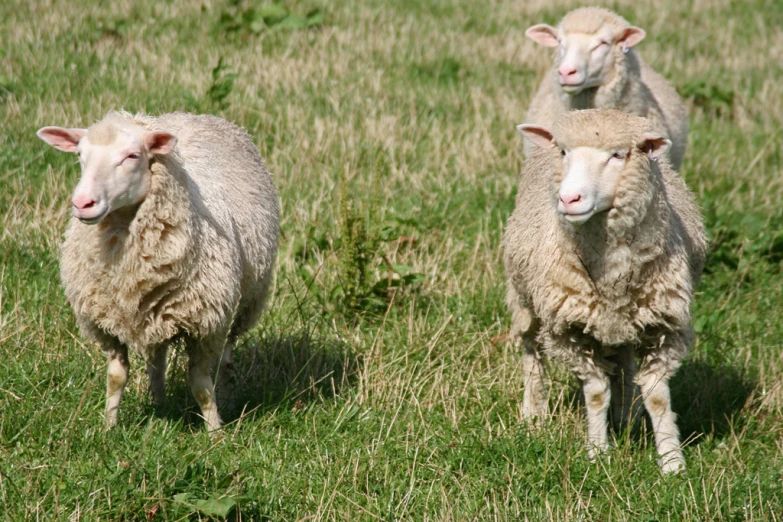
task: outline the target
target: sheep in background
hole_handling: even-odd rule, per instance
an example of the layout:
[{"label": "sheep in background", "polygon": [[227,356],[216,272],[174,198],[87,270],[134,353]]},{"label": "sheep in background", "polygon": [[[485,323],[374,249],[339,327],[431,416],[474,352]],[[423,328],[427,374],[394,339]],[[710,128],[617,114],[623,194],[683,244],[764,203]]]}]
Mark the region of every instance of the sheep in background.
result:
[{"label": "sheep in background", "polygon": [[[548,414],[542,355],[562,359],[581,379],[586,400],[589,457],[608,448],[607,412],[614,397],[614,412],[628,414],[638,384],[653,427],[663,472],[675,472],[684,467],[675,416],[671,408],[668,382],[688,351],[693,338],[690,315],[693,293],[703,268],[706,244],[702,220],[692,193],[662,156],[671,143],[648,120],[614,110],[586,110],[564,113],[555,122],[552,132],[538,125],[520,125],[520,132],[538,147],[523,165],[514,213],[510,216],[503,243],[507,282],[507,301],[512,313],[512,338],[522,341],[525,381],[523,414],[532,420]],[[635,356],[642,360],[638,372],[634,367]]]},{"label": "sheep in background", "polygon": [[232,371],[232,348],[235,339],[255,324],[268,296],[276,254],[279,223],[277,193],[263,162],[247,132],[218,117],[173,113],[156,117],[111,111],[105,118],[88,129],[41,128],[37,136],[59,150],[77,153],[83,174],[72,196],[73,213],[61,252],[61,276],[67,298],[73,309],[83,336],[97,343],[109,354],[105,426],[114,427],[129,368],[128,347],[146,358],[153,400],[160,405],[165,397],[166,352],[170,341],[183,337],[189,358],[189,385],[210,431],[222,426],[213,386],[213,369],[220,361],[218,393],[226,390]]},{"label": "sheep in background", "polygon": [[[687,111],[675,89],[640,58],[633,47],[643,40],[646,34],[642,29],[632,26],[620,16],[604,8],[588,7],[568,12],[557,28],[544,24],[532,26],[526,32],[526,36],[540,44],[557,49],[554,70],[543,81],[529,108],[526,122],[550,127],[558,116],[567,111],[594,108],[613,109],[648,118],[672,142],[669,157],[676,171],[681,167],[686,147],[688,128]],[[525,143],[525,155],[530,156],[530,146]]]}]

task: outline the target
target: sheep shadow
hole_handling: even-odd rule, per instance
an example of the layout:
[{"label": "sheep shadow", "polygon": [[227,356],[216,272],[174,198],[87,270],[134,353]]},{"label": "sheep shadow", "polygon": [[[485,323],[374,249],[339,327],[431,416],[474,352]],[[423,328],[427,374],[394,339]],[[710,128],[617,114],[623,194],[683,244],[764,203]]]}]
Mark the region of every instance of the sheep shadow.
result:
[{"label": "sheep shadow", "polygon": [[[291,334],[250,333],[240,340],[234,351],[235,378],[231,406],[220,410],[223,421],[227,424],[237,420],[240,416],[247,422],[281,407],[301,407],[313,400],[337,396],[344,389],[354,385],[360,365],[360,356],[352,351],[347,345],[336,340],[327,340],[315,337],[309,332],[304,331]],[[167,403],[156,410],[155,414],[174,421],[182,420],[185,426],[196,429],[203,423],[200,410],[187,385],[186,357],[181,350],[177,350],[167,384]]]},{"label": "sheep shadow", "polygon": [[757,386],[757,382],[730,364],[724,363],[712,364],[699,360],[689,360],[684,363],[671,382],[672,403],[677,416],[677,423],[680,429],[682,441],[687,445],[698,445],[706,434],[715,439],[721,439],[743,422],[737,416],[744,408]]},{"label": "sheep shadow", "polygon": [[288,404],[302,404],[320,398],[336,397],[345,387],[350,387],[355,383],[361,358],[345,344],[336,340],[326,340],[313,337],[309,332],[304,331],[291,335],[275,335],[258,339],[249,339],[235,351],[235,365],[237,369],[237,389],[232,410],[226,413],[225,422],[231,422],[241,413],[249,420],[258,415]]}]

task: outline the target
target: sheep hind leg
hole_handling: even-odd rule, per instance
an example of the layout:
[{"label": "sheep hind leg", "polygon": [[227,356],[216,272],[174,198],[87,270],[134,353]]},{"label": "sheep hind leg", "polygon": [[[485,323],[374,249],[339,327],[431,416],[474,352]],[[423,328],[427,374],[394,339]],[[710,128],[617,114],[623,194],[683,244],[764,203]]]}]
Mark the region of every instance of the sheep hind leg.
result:
[{"label": "sheep hind leg", "polygon": [[212,376],[216,356],[220,348],[214,349],[220,346],[215,337],[210,337],[200,340],[188,339],[186,343],[189,360],[188,380],[190,389],[201,410],[208,431],[214,432],[221,427],[222,421],[218,412],[218,406],[215,399],[215,388]]},{"label": "sheep hind leg", "polygon": [[118,411],[124,389],[127,382],[130,367],[129,363],[127,346],[118,344],[107,350],[108,354],[107,385],[105,413],[105,424],[107,429],[114,427],[117,423],[118,417]]},{"label": "sheep hind leg", "polygon": [[167,362],[166,358],[168,349],[167,345],[160,345],[155,348],[147,359],[146,363],[146,367],[149,379],[149,390],[155,405],[159,407],[163,405],[165,401],[165,385]]},{"label": "sheep hind leg", "polygon": [[526,419],[539,423],[548,416],[548,403],[546,394],[545,373],[544,365],[540,355],[535,348],[529,347],[525,344],[525,349],[522,358],[524,378],[523,415]]},{"label": "sheep hind leg", "polygon": [[236,392],[236,371],[233,360],[233,350],[235,346],[235,340],[232,336],[225,345],[217,361],[216,394],[218,406],[225,416],[230,411],[233,406]]},{"label": "sheep hind leg", "polygon": [[535,338],[538,327],[538,322],[527,307],[520,305],[519,297],[513,286],[509,285],[506,299],[512,314],[512,326],[510,337],[514,343],[519,343],[523,349],[522,360],[524,387],[522,415],[524,419],[540,424],[542,420],[548,416],[548,400],[545,379],[545,367]]},{"label": "sheep hind leg", "polygon": [[615,373],[611,376],[611,387],[612,399],[611,403],[613,427],[618,431],[633,427],[639,418],[640,402],[638,398],[635,376],[636,371],[634,351],[632,347],[624,347],[612,360],[617,364]]}]

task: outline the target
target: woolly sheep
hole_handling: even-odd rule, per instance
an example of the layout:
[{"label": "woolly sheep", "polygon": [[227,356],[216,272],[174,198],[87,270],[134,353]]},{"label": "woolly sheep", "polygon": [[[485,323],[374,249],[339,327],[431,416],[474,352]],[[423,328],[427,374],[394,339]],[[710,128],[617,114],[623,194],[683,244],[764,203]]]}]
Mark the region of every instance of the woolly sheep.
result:
[{"label": "woolly sheep", "polygon": [[[670,143],[648,120],[618,111],[595,109],[565,113],[556,120],[552,132],[538,125],[519,125],[520,132],[538,147],[523,165],[515,209],[510,217],[503,243],[507,282],[507,301],[512,314],[512,338],[522,343],[524,376],[523,415],[534,421],[547,415],[543,355],[563,360],[582,380],[588,421],[588,454],[591,458],[608,448],[607,413],[613,397],[613,419],[628,423],[637,383],[651,419],[662,471],[673,472],[685,467],[675,417],[670,404],[669,380],[688,351],[693,337],[689,313],[694,291],[703,267],[706,244],[701,217],[692,193],[662,156]],[[642,362],[636,371],[635,356]]]},{"label": "woolly sheep", "polygon": [[[189,385],[210,431],[221,427],[218,404],[224,405],[233,370],[232,351],[234,340],[257,322],[267,298],[277,253],[278,211],[277,193],[263,162],[247,133],[225,120],[211,116],[176,113],[157,116],[112,112],[88,129],[43,127],[37,136],[61,151],[78,153],[82,174],[72,196],[73,212],[61,251],[61,279],[84,338],[98,343],[109,356],[105,418],[107,428],[114,426],[129,370],[128,348],[145,357],[152,397],[158,405],[165,399],[166,354],[169,343],[183,337],[189,358]],[[215,366],[219,366],[218,396],[216,401],[212,377]]]},{"label": "woolly sheep", "polygon": [[[531,104],[526,122],[550,127],[559,114],[572,110],[595,108],[616,109],[649,119],[673,142],[669,154],[672,165],[678,171],[682,163],[686,146],[688,127],[687,111],[675,89],[640,58],[633,47],[643,40],[646,34],[642,29],[632,26],[620,16],[604,8],[588,7],[574,10],[566,15],[557,28],[544,24],[532,26],[526,32],[526,36],[540,44],[557,49],[554,70],[543,81]],[[530,146],[525,143],[525,154],[530,155]]]}]

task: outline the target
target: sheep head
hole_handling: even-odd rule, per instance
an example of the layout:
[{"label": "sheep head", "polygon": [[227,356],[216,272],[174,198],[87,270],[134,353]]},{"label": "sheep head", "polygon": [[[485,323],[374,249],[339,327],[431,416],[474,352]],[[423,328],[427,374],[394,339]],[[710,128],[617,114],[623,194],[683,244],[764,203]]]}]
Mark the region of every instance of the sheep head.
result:
[{"label": "sheep head", "polygon": [[72,196],[73,215],[85,224],[96,224],[112,212],[122,208],[138,204],[147,196],[150,188],[150,164],[155,156],[170,154],[178,141],[172,134],[161,131],[151,131],[126,121],[113,112],[106,118],[89,129],[45,127],[36,132],[42,140],[59,150],[75,153],[79,156],[82,174]]},{"label": "sheep head", "polygon": [[650,185],[651,162],[656,162],[672,143],[669,139],[649,130],[649,123],[646,119],[629,115],[615,110],[586,110],[567,113],[556,120],[552,131],[542,126],[525,124],[517,127],[520,133],[540,148],[557,151],[559,166],[553,174],[557,196],[557,211],[568,222],[574,225],[584,224],[596,214],[626,205],[643,204],[633,200],[633,194],[646,194],[650,192],[645,187]]},{"label": "sheep head", "polygon": [[559,84],[564,92],[570,95],[575,95],[586,89],[598,87],[606,84],[613,78],[618,55],[623,53],[643,40],[646,34],[644,30],[633,26],[613,12],[599,8],[581,8],[568,13],[557,28],[544,24],[532,26],[525,33],[527,37],[540,44],[557,49],[555,60]]}]

